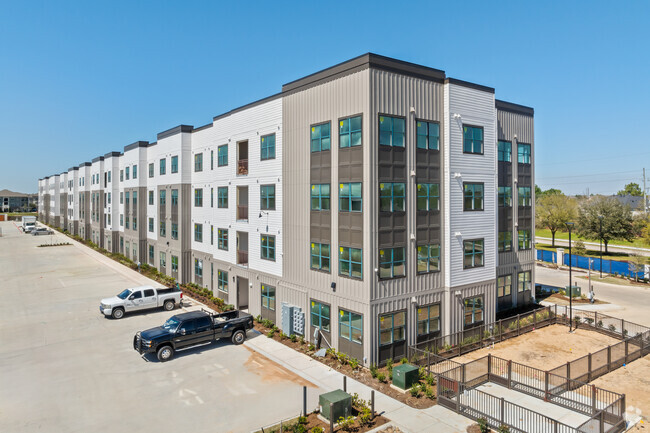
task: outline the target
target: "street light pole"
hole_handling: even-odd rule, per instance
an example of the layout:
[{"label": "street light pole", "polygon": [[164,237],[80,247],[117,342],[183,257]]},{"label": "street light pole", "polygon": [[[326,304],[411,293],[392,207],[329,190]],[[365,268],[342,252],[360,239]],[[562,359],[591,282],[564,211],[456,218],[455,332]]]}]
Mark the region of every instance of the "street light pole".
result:
[{"label": "street light pole", "polygon": [[572,283],[572,252],[571,233],[574,223],[572,222],[567,222],[566,225],[568,229],[569,233],[569,282],[568,291],[570,304],[569,315],[569,332],[573,331],[572,330],[572,300],[573,296]]},{"label": "street light pole", "polygon": [[602,223],[603,215],[598,215],[599,221],[599,227],[600,255],[600,279],[602,279]]}]

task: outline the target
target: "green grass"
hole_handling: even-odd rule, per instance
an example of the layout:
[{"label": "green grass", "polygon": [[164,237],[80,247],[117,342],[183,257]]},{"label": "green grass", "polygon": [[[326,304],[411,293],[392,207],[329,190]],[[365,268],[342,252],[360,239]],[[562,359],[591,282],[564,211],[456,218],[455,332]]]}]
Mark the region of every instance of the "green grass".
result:
[{"label": "green grass", "polygon": [[38,215],[37,212],[12,212],[7,214],[11,217],[14,216],[36,216]]},{"label": "green grass", "polygon": [[[609,246],[619,245],[622,246],[628,246],[646,248],[650,247],[650,244],[645,243],[642,239],[638,238],[631,242],[623,240],[612,240],[609,242]],[[536,229],[535,234],[536,236],[548,238],[552,238],[551,230],[545,229]],[[594,242],[598,243],[600,241],[597,239],[592,239],[584,238],[572,232],[572,241],[576,240],[580,240],[588,242]],[[556,240],[560,239],[564,240],[568,240],[569,237],[568,232],[561,232],[557,231],[555,235]]]}]

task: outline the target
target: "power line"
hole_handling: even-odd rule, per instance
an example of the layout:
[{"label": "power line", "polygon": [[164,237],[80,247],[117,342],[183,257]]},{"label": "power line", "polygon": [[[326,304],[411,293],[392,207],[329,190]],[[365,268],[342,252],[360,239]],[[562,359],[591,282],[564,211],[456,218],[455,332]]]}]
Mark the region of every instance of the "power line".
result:
[{"label": "power line", "polygon": [[[568,178],[589,177],[600,177],[604,175],[619,174],[623,174],[634,173],[637,171],[635,170],[633,171],[626,171],[616,172],[600,173],[592,174],[578,175],[556,176],[543,177],[540,179],[549,179]],[[537,177],[538,180],[541,177]]]}]

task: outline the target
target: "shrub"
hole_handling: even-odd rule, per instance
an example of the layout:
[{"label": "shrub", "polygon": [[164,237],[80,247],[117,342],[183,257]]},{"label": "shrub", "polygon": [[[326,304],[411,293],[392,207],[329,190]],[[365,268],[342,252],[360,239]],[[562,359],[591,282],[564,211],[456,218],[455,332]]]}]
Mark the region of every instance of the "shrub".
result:
[{"label": "shrub", "polygon": [[393,379],[393,372],[391,369],[388,373],[388,379],[392,381]]},{"label": "shrub", "polygon": [[584,320],[588,325],[592,325],[594,321],[594,319],[592,318],[587,317],[587,318],[584,319]]},{"label": "shrub", "polygon": [[307,422],[307,417],[305,416],[299,416],[298,419],[298,424],[306,424]]},{"label": "shrub", "polygon": [[223,311],[230,311],[235,309],[235,306],[232,304],[227,304],[223,306]]},{"label": "shrub", "polygon": [[426,385],[427,384],[431,386],[435,385],[436,382],[435,379],[434,375],[427,375],[425,378]]},{"label": "shrub", "polygon": [[449,344],[445,344],[443,347],[443,351],[445,352],[452,351],[450,350],[454,347],[453,346]]},{"label": "shrub", "polygon": [[389,358],[386,363],[386,367],[389,372],[392,372],[393,367],[393,363],[392,359]]},{"label": "shrub", "polygon": [[299,343],[302,345],[304,345],[306,341],[305,340],[303,336],[299,336],[298,339]]},{"label": "shrub", "polygon": [[374,363],[370,365],[369,369],[371,376],[371,377],[376,378],[378,374],[378,369],[376,365]]},{"label": "shrub", "polygon": [[424,391],[426,397],[432,400],[436,398],[432,387],[425,386]]},{"label": "shrub", "polygon": [[418,385],[416,384],[414,384],[409,390],[410,393],[412,397],[419,397],[420,390]]},{"label": "shrub", "polygon": [[613,332],[616,331],[616,326],[614,324],[610,324],[608,327],[609,330]]},{"label": "shrub", "polygon": [[268,331],[266,335],[269,338],[273,338],[275,334],[275,331],[271,329],[271,330]]},{"label": "shrub", "polygon": [[586,253],[586,248],[583,241],[579,240],[576,240],[574,244],[573,249],[574,250],[576,255],[585,255]]},{"label": "shrub", "polygon": [[602,320],[600,320],[597,322],[597,326],[600,328],[604,327],[603,326],[603,324]]},{"label": "shrub", "polygon": [[336,358],[336,349],[332,348],[328,348],[326,351],[326,355],[330,355],[331,357]]},{"label": "shrub", "polygon": [[290,341],[295,342],[293,343],[297,342],[298,339],[296,335],[295,334],[291,334],[289,337]]},{"label": "shrub", "polygon": [[348,355],[342,352],[338,352],[336,356],[339,362],[343,365],[347,364],[349,359]]},{"label": "shrub", "polygon": [[420,380],[425,380],[427,375],[426,368],[424,367],[419,367],[418,374],[419,381]]},{"label": "shrub", "polygon": [[354,423],[355,423],[354,417],[350,416],[346,417],[348,418],[340,417],[339,418],[337,422],[339,426],[339,428],[346,432],[348,431],[352,431],[354,427]]},{"label": "shrub", "polygon": [[310,343],[308,347],[308,350],[311,351],[315,351],[316,348],[314,344]]},{"label": "shrub", "polygon": [[276,332],[280,332],[280,329],[276,326],[274,324],[271,328],[272,330]]},{"label": "shrub", "polygon": [[558,292],[558,294],[562,295],[560,296],[564,296],[566,295],[566,291],[564,289],[560,289]]},{"label": "shrub", "polygon": [[408,363],[408,359],[406,357],[402,357],[404,358],[401,358],[400,363],[403,364],[404,364]]},{"label": "shrub", "polygon": [[360,412],[358,416],[359,423],[363,426],[368,425],[372,422],[372,413],[369,407],[364,407]]},{"label": "shrub", "polygon": [[273,328],[274,325],[272,321],[268,319],[263,319],[262,321],[262,325],[267,328]]},{"label": "shrub", "polygon": [[355,370],[359,367],[359,360],[355,359],[357,358],[350,357],[348,362],[352,369]]},{"label": "shrub", "polygon": [[379,372],[376,377],[380,382],[385,383],[386,381],[386,376],[383,372]]},{"label": "shrub", "polygon": [[283,333],[285,332],[280,332],[280,339],[283,340],[288,338],[287,334]]},{"label": "shrub", "polygon": [[488,433],[489,431],[488,423],[486,418],[479,418],[477,421],[477,423],[479,427],[481,433]]},{"label": "shrub", "polygon": [[311,428],[311,433],[324,433],[324,429],[322,427],[318,426]]},{"label": "shrub", "polygon": [[510,433],[510,429],[509,427],[505,425],[501,425],[497,430],[497,433]]}]

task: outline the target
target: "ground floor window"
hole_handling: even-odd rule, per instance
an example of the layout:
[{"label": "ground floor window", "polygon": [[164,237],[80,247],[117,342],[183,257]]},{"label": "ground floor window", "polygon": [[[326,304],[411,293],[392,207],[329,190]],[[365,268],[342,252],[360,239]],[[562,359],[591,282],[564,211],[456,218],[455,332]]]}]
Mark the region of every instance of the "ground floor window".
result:
[{"label": "ground floor window", "polygon": [[203,268],[203,264],[202,260],[198,259],[195,259],[195,268],[194,266],[195,273],[195,277],[200,278],[202,278]]},{"label": "ground floor window", "polygon": [[464,301],[464,325],[469,326],[483,321],[483,315],[484,311],[483,298],[481,295],[476,297],[466,298]]},{"label": "ground floor window", "polygon": [[154,264],[154,247],[153,245],[149,245],[148,250],[149,248],[149,255],[148,253],[149,260],[149,264],[152,265]]},{"label": "ground floor window", "polygon": [[395,342],[404,341],[406,332],[406,312],[401,312],[379,315],[380,339],[380,344],[383,345],[391,344]]},{"label": "ground floor window", "polygon": [[426,335],[432,333],[440,331],[440,304],[435,304],[431,305],[418,307],[417,312],[417,320],[418,336]]},{"label": "ground floor window", "polygon": [[276,297],[276,288],[268,285],[262,284],[261,287],[261,295],[262,307],[270,310],[275,311]]},{"label": "ground floor window", "polygon": [[171,255],[171,262],[172,272],[178,272],[178,258],[179,257]]},{"label": "ground floor window", "polygon": [[339,336],[344,339],[351,341],[355,343],[362,344],[363,324],[362,315],[341,309],[339,311]]},{"label": "ground floor window", "polygon": [[228,273],[224,271],[220,270],[218,270],[218,289],[222,291],[227,293],[228,291]]},{"label": "ground floor window", "polygon": [[166,267],[166,253],[164,252],[160,252],[160,267],[161,269],[165,269]]},{"label": "ground floor window", "polygon": [[497,297],[510,296],[512,287],[512,276],[510,275],[498,277],[497,282]]},{"label": "ground floor window", "polygon": [[330,306],[316,301],[311,301],[311,323],[313,327],[317,327],[323,331],[330,332]]},{"label": "ground floor window", "polygon": [[518,277],[518,292],[523,292],[527,290],[531,290],[531,271],[526,271],[522,272],[519,272]]}]

